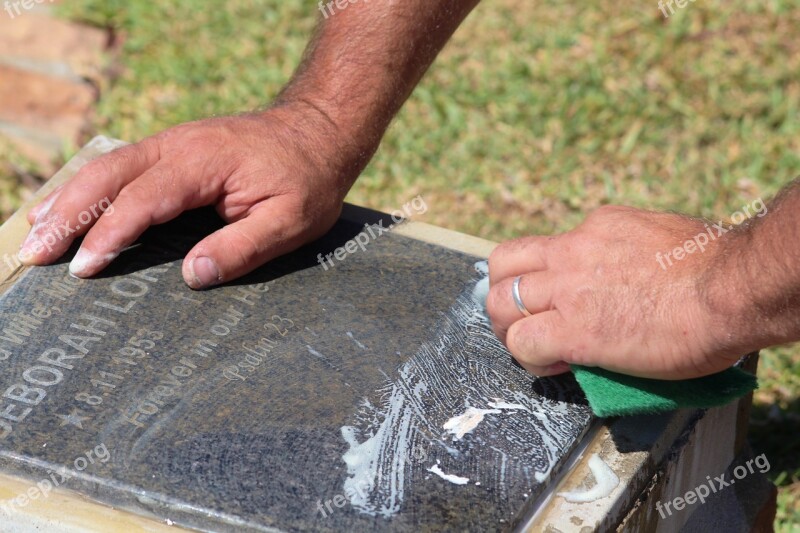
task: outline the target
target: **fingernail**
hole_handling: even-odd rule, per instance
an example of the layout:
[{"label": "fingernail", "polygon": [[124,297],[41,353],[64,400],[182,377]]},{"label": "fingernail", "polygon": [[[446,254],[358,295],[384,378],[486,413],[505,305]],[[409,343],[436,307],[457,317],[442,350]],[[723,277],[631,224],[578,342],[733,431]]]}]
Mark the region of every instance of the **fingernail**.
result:
[{"label": "fingernail", "polygon": [[47,233],[47,227],[38,219],[32,226],[27,235],[20,248],[20,253],[25,253],[29,257],[40,253],[44,247],[44,243],[42,241],[42,235]]},{"label": "fingernail", "polygon": [[73,276],[77,276],[79,277],[85,274],[93,264],[96,264],[97,258],[95,254],[83,248],[80,248],[69,265],[69,271]]},{"label": "fingernail", "polygon": [[[30,236],[29,236],[21,246],[19,251],[17,257],[21,264],[28,266],[32,265],[34,257],[36,254],[36,250],[38,241]],[[42,247],[39,243],[39,251],[41,251]]]},{"label": "fingernail", "polygon": [[103,267],[115,259],[119,253],[112,253],[101,256],[84,248],[80,248],[69,265],[69,273],[74,277],[88,277],[98,270],[98,267]]},{"label": "fingernail", "polygon": [[191,268],[193,280],[192,288],[203,288],[218,284],[221,280],[218,267],[214,261],[209,257],[201,256],[194,259],[191,264]]},{"label": "fingernail", "polygon": [[21,265],[26,266],[33,266],[33,258],[32,251],[28,249],[22,248],[17,254],[17,259]]}]

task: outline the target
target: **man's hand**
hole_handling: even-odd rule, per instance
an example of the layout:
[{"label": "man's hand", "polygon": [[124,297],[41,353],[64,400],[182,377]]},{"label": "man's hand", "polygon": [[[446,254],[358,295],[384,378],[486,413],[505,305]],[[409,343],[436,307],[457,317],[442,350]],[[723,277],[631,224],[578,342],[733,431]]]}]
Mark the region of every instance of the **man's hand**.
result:
[{"label": "man's hand", "polygon": [[[194,207],[212,204],[230,225],[199,243],[187,256],[182,270],[186,281],[192,288],[202,288],[237,278],[264,263],[324,234],[334,224],[346,193],[374,153],[388,125],[445,43],[479,0],[410,0],[403,2],[361,2],[344,9],[332,3],[320,4],[326,17],[306,51],[305,60],[271,109],[260,114],[208,120],[181,125],[89,163],[73,180],[32,211],[29,220],[34,226],[19,258],[26,264],[45,264],[56,260],[76,237],[89,231],[69,270],[83,278],[98,273],[150,225],[165,222]],[[61,241],[50,251],[35,252],[34,243],[59,227],[77,228],[79,215],[107,198],[113,201],[111,211]]]},{"label": "man's hand", "polygon": [[[151,225],[166,222],[188,209],[212,204],[228,225],[195,245],[183,263],[183,278],[194,289],[204,288],[242,276],[270,259],[286,253],[325,233],[337,220],[345,195],[360,169],[348,155],[348,147],[337,142],[337,133],[330,122],[310,106],[283,106],[258,114],[205,120],[174,127],[134,145],[124,147],[86,164],[70,182],[56,191],[28,214],[32,229],[20,255],[33,264],[48,264],[63,254],[77,236],[87,234],[69,269],[77,277],[92,276],[103,269],[123,250],[131,244]],[[112,208],[88,225],[55,244],[50,251],[33,245],[63,224],[77,228],[79,214],[106,197],[113,201]]]},{"label": "man's hand", "polygon": [[[496,249],[489,261],[491,290],[486,305],[496,333],[523,367],[535,375],[544,376],[566,372],[569,364],[596,366],[637,376],[677,379],[707,375],[729,367],[750,348],[735,329],[747,330],[746,317],[741,314],[743,293],[737,293],[725,260],[731,250],[743,245],[739,231],[717,236],[718,230],[698,219],[621,207],[604,207],[593,213],[577,229],[555,237],[529,237],[505,243]],[[519,295],[532,316],[524,318],[511,297],[514,277],[521,276]],[[677,247],[693,251],[681,255],[680,260],[670,256]],[[705,241],[703,252],[696,245]]]}]

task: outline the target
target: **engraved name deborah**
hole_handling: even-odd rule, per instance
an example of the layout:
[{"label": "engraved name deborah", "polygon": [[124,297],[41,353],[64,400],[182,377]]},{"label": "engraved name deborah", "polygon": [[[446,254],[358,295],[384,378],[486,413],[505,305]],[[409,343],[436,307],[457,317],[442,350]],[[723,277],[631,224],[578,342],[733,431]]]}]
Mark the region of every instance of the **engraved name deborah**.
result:
[{"label": "engraved name deborah", "polygon": [[[255,304],[269,289],[269,282],[237,287],[227,294],[230,303],[221,310],[203,334],[182,345],[171,342],[172,334],[181,327],[182,307],[203,305],[200,298],[174,279],[165,281],[166,274],[180,265],[172,262],[141,268],[156,258],[146,252],[136,255],[136,261],[124,265],[125,274],[91,281],[74,278],[58,267],[30,270],[0,301],[0,358],[6,366],[0,410],[0,440],[7,440],[28,423],[42,416],[54,416],[57,420],[50,427],[71,427],[82,431],[99,429],[91,421],[112,412],[133,428],[144,429],[161,410],[180,397],[199,368],[198,361],[213,355],[221,340],[231,334]],[[160,299],[173,302],[168,312],[174,322],[165,321],[164,305],[151,305]],[[47,402],[52,395],[59,398],[56,402]]]},{"label": "engraved name deborah", "polygon": [[[0,469],[42,478],[47,470],[70,464],[88,449],[104,442],[112,458],[74,476],[78,487],[111,504],[135,510],[141,508],[182,525],[260,531],[271,525],[300,530],[321,526],[349,530],[370,529],[391,520],[396,530],[415,530],[420,522],[447,515],[453,528],[512,522],[529,497],[537,496],[564,455],[573,447],[592,421],[588,407],[580,403],[571,384],[554,380],[536,380],[514,364],[472,299],[475,258],[399,236],[390,236],[326,272],[315,260],[318,253],[334,249],[362,228],[360,224],[272,263],[239,282],[209,291],[192,292],[181,279],[181,258],[210,229],[185,216],[166,227],[150,229],[134,248],[123,253],[107,272],[88,282],[69,277],[66,264],[30,269],[0,299]],[[330,514],[324,504],[341,494],[349,504]],[[453,420],[463,422],[471,429],[452,433]]]},{"label": "engraved name deborah", "polygon": [[[2,325],[0,339],[0,357],[7,365],[6,379],[13,376],[16,380],[4,389],[0,411],[0,439],[6,439],[30,420],[38,417],[49,396],[56,395],[73,381],[83,381],[82,390],[75,392],[71,399],[59,398],[60,413],[54,413],[60,421],[59,427],[70,426],[82,430],[93,414],[103,403],[113,401],[113,395],[127,380],[134,379],[135,372],[147,356],[164,338],[164,332],[145,327],[134,329],[131,336],[118,341],[121,331],[129,332],[131,320],[136,321],[137,307],[171,265],[152,267],[105,283],[101,291],[93,289],[93,301],[73,313],[74,305],[87,282],[73,278],[58,268],[58,278],[39,272],[29,280],[24,279],[3,298]],[[14,291],[25,292],[25,298],[14,298]],[[105,357],[99,361],[101,352]]]}]

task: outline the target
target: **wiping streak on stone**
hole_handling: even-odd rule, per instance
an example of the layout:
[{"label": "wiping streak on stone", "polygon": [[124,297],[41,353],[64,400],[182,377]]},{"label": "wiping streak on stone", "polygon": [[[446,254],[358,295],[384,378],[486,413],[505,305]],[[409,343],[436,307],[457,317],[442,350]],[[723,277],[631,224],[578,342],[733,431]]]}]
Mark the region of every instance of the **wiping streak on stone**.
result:
[{"label": "wiping streak on stone", "polygon": [[305,345],[309,353],[314,356],[320,359],[326,360],[326,357],[316,350],[309,345]]},{"label": "wiping streak on stone", "polygon": [[367,350],[367,347],[355,338],[352,332],[348,331],[346,334],[358,347],[364,350]]},{"label": "wiping streak on stone", "polygon": [[524,410],[527,410],[527,408],[521,404],[505,402],[498,398],[494,398],[495,402],[488,402],[489,407],[496,409]]},{"label": "wiping streak on stone", "polygon": [[[523,483],[526,494],[539,487],[530,477],[546,479],[554,465],[581,434],[591,416],[589,408],[561,400],[579,400],[578,391],[563,388],[551,380],[539,381],[514,364],[509,354],[494,334],[473,285],[466,288],[433,330],[437,334],[400,367],[395,378],[376,394],[382,396],[376,402],[364,401],[349,424],[340,429],[349,449],[342,457],[348,469],[343,488],[352,506],[362,513],[388,518],[399,512],[409,490],[425,482],[428,468],[435,461],[443,471],[481,483],[495,506],[505,509],[521,502],[509,502],[505,496],[508,486]],[[467,425],[452,425],[463,438],[444,445],[450,438],[442,426],[459,413],[469,413],[470,409],[488,411],[492,413],[466,431]],[[487,409],[491,401],[512,410],[499,415],[500,409]],[[538,396],[532,389],[534,384],[546,390],[546,396]],[[429,457],[427,464],[413,461],[413,457]]]}]

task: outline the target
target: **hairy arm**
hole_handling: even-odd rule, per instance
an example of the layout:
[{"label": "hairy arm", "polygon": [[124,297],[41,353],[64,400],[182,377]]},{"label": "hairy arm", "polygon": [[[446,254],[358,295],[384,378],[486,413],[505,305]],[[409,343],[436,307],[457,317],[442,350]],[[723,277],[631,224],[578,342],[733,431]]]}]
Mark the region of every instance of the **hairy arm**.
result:
[{"label": "hairy arm", "polygon": [[763,217],[754,218],[731,235],[730,243],[719,257],[714,269],[708,271],[709,299],[713,307],[731,316],[727,331],[729,342],[740,347],[743,352],[800,340],[800,180],[795,180],[770,203],[768,211]]},{"label": "hairy arm", "polygon": [[325,17],[307,50],[305,58],[290,84],[282,91],[277,103],[305,102],[321,112],[346,138],[353,149],[369,151],[378,144],[390,122],[452,34],[479,0],[419,0],[401,1],[359,0],[343,10],[336,9],[334,1],[320,7]]},{"label": "hairy arm", "polygon": [[[19,254],[25,264],[48,264],[58,259],[78,236],[86,236],[70,267],[71,273],[82,278],[97,274],[151,225],[168,221],[188,209],[212,204],[228,224],[196,245],[183,260],[183,277],[192,288],[200,289],[231,280],[324,234],[336,221],[346,194],[377,148],[388,125],[437,54],[478,0],[418,0],[394,1],[360,0],[350,3],[340,1],[326,6],[321,24],[297,73],[272,106],[260,112],[198,121],[176,126],[88,163],[68,184],[57,190],[27,215],[32,229]],[[107,198],[113,206],[87,224],[79,224],[78,217]],[[71,235],[56,234],[63,225],[82,228]]]}]

